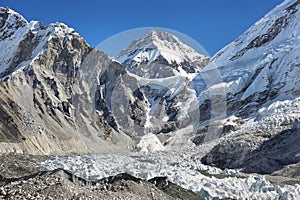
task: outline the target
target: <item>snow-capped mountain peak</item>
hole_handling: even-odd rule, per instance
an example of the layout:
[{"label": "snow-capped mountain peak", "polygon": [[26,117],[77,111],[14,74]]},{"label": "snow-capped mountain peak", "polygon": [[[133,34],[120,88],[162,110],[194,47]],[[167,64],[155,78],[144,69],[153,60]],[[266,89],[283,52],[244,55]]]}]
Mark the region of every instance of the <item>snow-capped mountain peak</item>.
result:
[{"label": "snow-capped mountain peak", "polygon": [[[156,70],[153,70],[161,75],[157,77],[162,77],[170,76],[178,74],[178,71],[182,75],[189,73],[194,73],[200,71],[207,63],[209,59],[206,55],[203,55],[199,53],[191,47],[184,43],[177,37],[171,33],[153,30],[144,36],[132,42],[127,49],[123,50],[117,55],[114,58],[124,65],[130,69],[135,68],[142,68],[150,65],[154,63],[157,64],[162,64],[169,67],[165,67],[164,70],[170,70],[170,66],[174,74],[167,75],[164,73],[160,73]],[[144,75],[133,70],[130,70],[134,73],[136,73],[139,75],[148,77],[149,69],[145,70],[147,71],[143,71]],[[156,74],[153,76],[149,76],[157,78]]]}]

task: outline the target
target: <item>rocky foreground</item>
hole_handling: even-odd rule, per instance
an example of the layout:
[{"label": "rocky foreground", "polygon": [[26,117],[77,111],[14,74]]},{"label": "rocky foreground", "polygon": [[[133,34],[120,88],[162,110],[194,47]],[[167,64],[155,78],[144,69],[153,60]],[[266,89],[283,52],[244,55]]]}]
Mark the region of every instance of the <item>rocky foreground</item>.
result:
[{"label": "rocky foreground", "polygon": [[[265,175],[263,181],[259,175],[240,173],[236,174],[230,173],[226,173],[210,170],[204,170],[198,169],[199,173],[206,178],[202,179],[203,190],[197,194],[189,190],[183,188],[169,181],[171,177],[161,176],[152,178],[147,180],[135,177],[126,173],[121,173],[117,175],[99,179],[86,179],[78,176],[68,170],[62,169],[58,169],[47,171],[42,171],[36,168],[37,165],[50,159],[54,159],[47,156],[39,156],[16,154],[0,154],[0,199],[98,199],[126,199],[130,200],[141,199],[149,199],[153,200],[158,199],[176,199],[180,200],[207,199],[215,199],[208,193],[204,191],[210,191],[204,188],[214,185],[214,181],[221,183],[225,181],[229,183],[233,179],[238,182],[243,179],[247,181],[253,175],[256,180],[251,187],[256,196],[263,193],[268,196],[272,190],[276,191],[283,190],[280,199],[295,199],[297,192],[290,190],[290,193],[281,187],[285,187],[287,189],[286,185],[292,187],[300,183],[300,179],[273,175]],[[216,199],[231,199],[229,194],[225,194]],[[211,187],[215,192],[223,190],[217,187]],[[241,196],[240,199],[248,199]],[[204,180],[212,180],[210,182]]]},{"label": "rocky foreground", "polygon": [[0,156],[1,165],[0,170],[0,199],[109,199],[144,199],[196,199],[202,199],[201,197],[194,193],[178,186],[168,181],[166,177],[157,177],[146,181],[124,173],[99,180],[88,180],[75,176],[71,172],[61,169],[50,171],[40,171],[35,167],[36,163],[46,160],[47,156],[35,156],[15,154],[6,154]]}]

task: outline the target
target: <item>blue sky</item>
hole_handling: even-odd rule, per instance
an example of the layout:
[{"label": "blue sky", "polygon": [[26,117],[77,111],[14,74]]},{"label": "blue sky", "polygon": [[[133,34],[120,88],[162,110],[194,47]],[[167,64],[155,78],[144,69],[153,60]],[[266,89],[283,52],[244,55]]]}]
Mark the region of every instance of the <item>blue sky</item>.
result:
[{"label": "blue sky", "polygon": [[84,37],[90,45],[96,46],[106,39],[116,34],[130,29],[144,27],[161,27],[175,30],[185,34],[195,40],[203,46],[211,56],[227,44],[235,39],[260,18],[277,5],[284,1],[282,0],[263,1],[261,0],[211,0],[207,1],[199,0],[157,0],[139,1],[135,0],[117,1],[108,0],[96,1],[97,0],[73,1],[60,0],[42,1],[32,0],[28,1],[20,0],[0,0],[0,6],[9,7],[15,10],[21,14],[28,20],[38,20],[42,22],[46,25],[52,22],[58,21],[63,22],[72,27]]}]

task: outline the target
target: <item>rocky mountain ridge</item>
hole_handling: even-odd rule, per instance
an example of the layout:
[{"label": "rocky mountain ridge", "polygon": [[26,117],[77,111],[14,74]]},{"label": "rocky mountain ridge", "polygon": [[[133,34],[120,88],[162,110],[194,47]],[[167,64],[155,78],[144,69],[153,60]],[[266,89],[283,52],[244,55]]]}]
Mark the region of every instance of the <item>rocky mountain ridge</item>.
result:
[{"label": "rocky mountain ridge", "polygon": [[78,82],[78,77],[81,76],[79,68],[87,67],[84,63],[91,62],[99,75],[102,68],[108,67],[112,62],[108,56],[91,48],[80,35],[72,29],[61,23],[51,24],[45,27],[38,22],[33,21],[29,23],[17,13],[7,8],[1,8],[1,28],[2,32],[1,49],[1,80],[0,84],[1,96],[1,152],[20,152],[36,154],[59,154],[97,152],[103,147],[103,151],[113,151],[123,146],[126,150],[128,145],[120,145],[113,147],[112,142],[106,141],[116,139],[116,143],[120,140],[131,143],[131,139],[122,133],[112,136],[115,131],[95,108],[90,108],[86,104],[92,105],[93,101],[89,95],[96,95],[89,93],[89,80]]},{"label": "rocky mountain ridge", "polygon": [[[2,124],[3,145],[2,152],[8,152],[12,151],[48,154],[64,152],[68,153],[75,152],[78,145],[78,152],[97,152],[135,148],[140,136],[150,133],[161,134],[162,140],[158,143],[163,143],[173,136],[172,132],[193,125],[187,129],[194,132],[197,121],[197,110],[193,113],[189,112],[191,104],[195,103],[196,97],[191,79],[196,74],[185,71],[181,68],[188,65],[198,70],[207,62],[208,58],[184,44],[176,37],[168,33],[153,31],[143,38],[141,44],[137,40],[129,48],[139,43],[141,48],[149,42],[157,45],[160,53],[165,56],[163,63],[153,57],[153,67],[164,65],[162,69],[167,77],[161,78],[153,78],[141,77],[121,64],[112,60],[103,53],[93,49],[72,29],[61,23],[52,24],[45,26],[38,22],[33,21],[29,23],[20,15],[9,9],[2,8],[2,31],[6,36],[1,43],[3,47],[2,55],[9,51],[9,56],[3,56],[1,83],[4,92],[1,94],[3,119]],[[173,72],[169,74],[166,69],[172,64],[166,62],[166,55],[161,50],[165,45],[176,49],[180,53],[179,57],[168,61],[175,63],[181,70],[171,68]],[[94,145],[85,145],[92,140]],[[176,54],[170,50],[168,55]],[[175,45],[171,45],[171,41],[176,41]],[[9,89],[12,84],[17,86]],[[121,149],[112,145],[117,144]],[[11,59],[18,58],[18,62]],[[163,135],[166,133],[172,133],[171,135]],[[76,146],[73,151],[71,146]]]}]

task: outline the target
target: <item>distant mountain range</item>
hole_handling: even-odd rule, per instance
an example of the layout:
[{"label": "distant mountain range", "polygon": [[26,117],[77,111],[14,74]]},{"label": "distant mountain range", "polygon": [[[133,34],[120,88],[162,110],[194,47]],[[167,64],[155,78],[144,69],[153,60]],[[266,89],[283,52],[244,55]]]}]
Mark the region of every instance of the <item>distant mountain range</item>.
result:
[{"label": "distant mountain range", "polygon": [[60,154],[110,152],[138,150],[146,151],[167,150],[202,144],[209,141],[217,139],[218,143],[201,161],[224,168],[244,168],[249,171],[263,172],[278,171],[289,165],[300,161],[300,147],[297,142],[300,138],[300,78],[300,22],[299,1],[287,0],[258,21],[243,34],[211,58],[199,53],[170,33],[153,30],[144,36],[133,41],[128,48],[111,58],[104,53],[89,46],[81,36],[65,24],[57,23],[46,26],[36,21],[27,22],[21,15],[8,8],[0,8],[0,152],[15,152],[37,154]]}]

